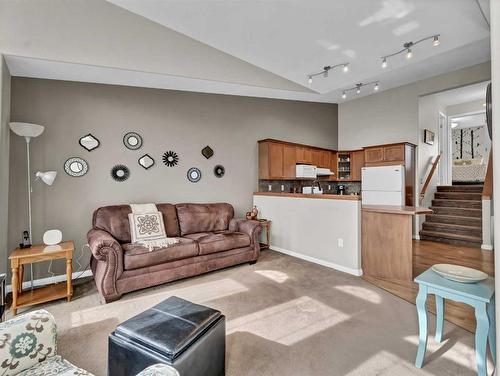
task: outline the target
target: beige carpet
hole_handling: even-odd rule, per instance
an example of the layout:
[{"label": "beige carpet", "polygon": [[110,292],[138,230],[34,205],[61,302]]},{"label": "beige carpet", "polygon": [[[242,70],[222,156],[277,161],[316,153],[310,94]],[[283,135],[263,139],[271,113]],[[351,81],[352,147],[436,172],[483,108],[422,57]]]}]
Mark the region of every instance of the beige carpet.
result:
[{"label": "beige carpet", "polygon": [[[174,295],[221,310],[227,317],[227,375],[287,375],[471,375],[475,375],[475,361],[473,335],[449,323],[445,324],[445,339],[441,345],[429,338],[426,362],[422,371],[413,366],[418,338],[416,311],[414,306],[358,278],[324,267],[271,251],[265,251],[257,264],[251,266],[247,264],[189,279],[125,295],[120,301],[101,306],[92,280],[75,287],[75,300],[69,303],[60,301],[43,306],[56,316],[59,335],[59,353],[75,364],[98,375],[106,375],[107,355],[107,335],[121,322],[156,304],[169,296]],[[434,316],[430,315],[430,331],[434,331]]]}]

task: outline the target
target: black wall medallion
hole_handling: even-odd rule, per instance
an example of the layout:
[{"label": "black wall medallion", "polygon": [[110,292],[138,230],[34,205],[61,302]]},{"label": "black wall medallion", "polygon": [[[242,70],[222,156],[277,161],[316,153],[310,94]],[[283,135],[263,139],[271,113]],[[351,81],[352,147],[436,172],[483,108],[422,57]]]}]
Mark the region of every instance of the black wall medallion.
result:
[{"label": "black wall medallion", "polygon": [[88,172],[88,164],[84,159],[77,157],[73,157],[66,160],[64,165],[64,169],[66,173],[70,176],[75,177],[80,177],[84,175]]},{"label": "black wall medallion", "polygon": [[213,150],[210,146],[207,146],[203,148],[201,152],[203,156],[207,159],[209,159],[214,155],[214,151]]},{"label": "black wall medallion", "polygon": [[216,165],[213,170],[214,174],[217,178],[221,178],[223,177],[225,173],[225,169],[224,166],[220,165]]},{"label": "black wall medallion", "polygon": [[130,175],[130,171],[127,166],[120,164],[114,166],[111,170],[111,175],[114,180],[120,182],[122,182],[128,179]]},{"label": "black wall medallion", "polygon": [[178,164],[179,158],[177,154],[173,151],[168,151],[164,153],[162,157],[163,162],[166,166],[171,167],[175,166]]},{"label": "black wall medallion", "polygon": [[141,136],[137,133],[135,132],[129,132],[125,134],[123,138],[123,142],[126,147],[131,150],[135,150],[139,149],[142,145],[143,141]]},{"label": "black wall medallion", "polygon": [[187,177],[190,182],[194,183],[198,182],[201,178],[201,172],[198,168],[194,167],[193,167],[189,169],[187,173]]},{"label": "black wall medallion", "polygon": [[147,170],[155,165],[155,161],[149,154],[145,154],[138,159],[138,164],[142,166],[143,168]]},{"label": "black wall medallion", "polygon": [[89,133],[79,139],[79,144],[89,152],[99,147],[100,146],[100,142],[96,137]]}]

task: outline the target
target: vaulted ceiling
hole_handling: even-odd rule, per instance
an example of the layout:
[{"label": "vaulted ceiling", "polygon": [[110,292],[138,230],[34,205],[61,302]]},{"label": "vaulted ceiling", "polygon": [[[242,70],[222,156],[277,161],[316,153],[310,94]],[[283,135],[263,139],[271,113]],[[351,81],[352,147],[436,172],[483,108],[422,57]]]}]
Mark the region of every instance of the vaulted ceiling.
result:
[{"label": "vaulted ceiling", "polygon": [[[360,82],[378,81],[383,90],[487,61],[490,55],[487,0],[470,0],[284,0],[280,1],[226,0],[72,0],[39,0],[35,3],[5,0],[0,3],[0,51],[5,54],[10,70],[13,75],[231,94],[336,103],[342,101],[341,92]],[[390,59],[388,67],[382,70],[380,57],[401,49],[405,42],[414,41],[433,34],[440,34],[441,45],[433,48],[431,40],[415,46],[413,59],[406,59],[403,54]],[[327,78],[318,77],[309,85],[307,75],[321,70],[324,65],[349,62],[350,71],[332,70]],[[365,89],[359,96],[371,94],[371,89]]]}]

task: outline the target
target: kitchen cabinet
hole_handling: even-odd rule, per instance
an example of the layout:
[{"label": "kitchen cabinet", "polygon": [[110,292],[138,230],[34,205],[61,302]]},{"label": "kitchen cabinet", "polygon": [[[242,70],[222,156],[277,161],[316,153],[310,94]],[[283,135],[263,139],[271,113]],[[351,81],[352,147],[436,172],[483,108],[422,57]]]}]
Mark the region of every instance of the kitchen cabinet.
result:
[{"label": "kitchen cabinet", "polygon": [[296,163],[301,164],[312,164],[312,149],[308,147],[302,146],[296,146]]},{"label": "kitchen cabinet", "polygon": [[330,158],[331,152],[326,150],[321,150],[320,153],[319,163],[319,167],[324,168],[330,168]]},{"label": "kitchen cabinet", "polygon": [[311,155],[312,153],[312,162],[311,164],[315,166],[320,167],[321,161],[321,151],[316,149],[313,149]]},{"label": "kitchen cabinet", "polygon": [[360,151],[355,151],[351,153],[351,180],[354,181],[361,181],[361,173],[362,167],[364,167],[365,158],[365,154],[363,150],[358,150]]},{"label": "kitchen cabinet", "polygon": [[266,142],[264,143],[259,143],[259,179],[283,179],[283,157],[284,145],[279,143],[271,142]]},{"label": "kitchen cabinet", "polygon": [[295,178],[296,174],[296,162],[297,158],[296,157],[297,153],[296,152],[297,148],[292,145],[283,144],[283,172],[282,176],[286,179],[291,179]]},{"label": "kitchen cabinet", "polygon": [[396,143],[398,144],[393,144],[374,146],[364,148],[365,165],[368,167],[376,166],[395,165],[405,165],[407,159],[411,158],[411,154],[414,154],[415,149],[415,145],[408,143]]}]

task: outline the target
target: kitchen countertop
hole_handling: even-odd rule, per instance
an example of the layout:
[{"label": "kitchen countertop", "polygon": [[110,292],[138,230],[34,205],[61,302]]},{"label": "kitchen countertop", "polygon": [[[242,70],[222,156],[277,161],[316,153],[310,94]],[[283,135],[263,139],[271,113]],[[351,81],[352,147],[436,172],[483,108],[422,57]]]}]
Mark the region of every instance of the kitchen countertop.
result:
[{"label": "kitchen countertop", "polygon": [[298,193],[276,192],[254,192],[254,195],[263,196],[287,197],[294,198],[305,198],[322,199],[345,200],[359,201],[362,197],[358,195],[348,195],[326,194],[306,194]]},{"label": "kitchen countertop", "polygon": [[431,214],[434,212],[430,209],[422,207],[404,206],[382,205],[363,205],[362,208],[363,211],[373,212],[394,214],[413,215],[427,214]]}]

